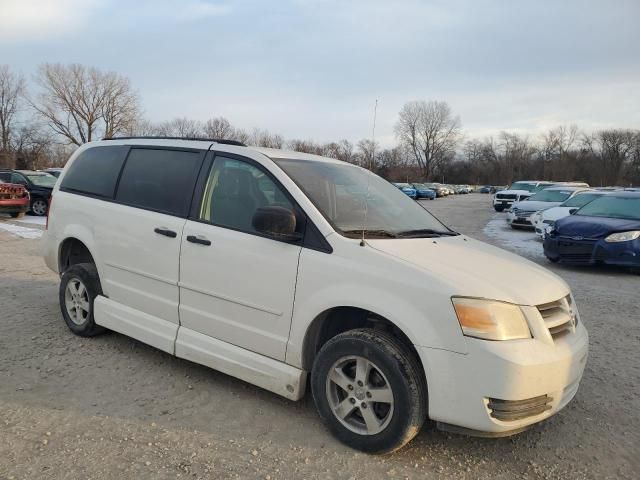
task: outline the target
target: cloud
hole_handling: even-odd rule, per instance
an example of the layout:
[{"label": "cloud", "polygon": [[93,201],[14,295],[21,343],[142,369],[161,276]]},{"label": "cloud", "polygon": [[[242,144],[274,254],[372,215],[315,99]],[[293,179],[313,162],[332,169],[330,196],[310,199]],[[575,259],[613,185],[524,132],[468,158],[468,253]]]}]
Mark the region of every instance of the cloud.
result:
[{"label": "cloud", "polygon": [[160,25],[170,23],[200,21],[227,14],[231,11],[230,4],[220,1],[206,0],[67,0],[0,0],[0,16],[2,23],[0,30],[0,42],[25,42],[32,43],[44,40],[70,38],[89,31],[95,31],[117,19],[119,24],[111,25],[119,29],[145,25]]},{"label": "cloud", "polygon": [[103,2],[99,0],[0,0],[0,16],[2,20],[2,28],[0,28],[0,42],[36,41],[46,38],[73,35],[76,28],[80,27]]}]

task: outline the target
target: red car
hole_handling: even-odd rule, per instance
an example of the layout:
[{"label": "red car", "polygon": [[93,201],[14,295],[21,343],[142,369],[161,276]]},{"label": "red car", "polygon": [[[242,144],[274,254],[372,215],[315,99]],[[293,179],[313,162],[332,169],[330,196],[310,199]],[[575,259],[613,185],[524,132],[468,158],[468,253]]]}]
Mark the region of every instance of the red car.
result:
[{"label": "red car", "polygon": [[30,198],[29,194],[23,185],[7,183],[0,181],[0,213],[9,213],[14,219],[22,216],[28,211],[30,204]]}]

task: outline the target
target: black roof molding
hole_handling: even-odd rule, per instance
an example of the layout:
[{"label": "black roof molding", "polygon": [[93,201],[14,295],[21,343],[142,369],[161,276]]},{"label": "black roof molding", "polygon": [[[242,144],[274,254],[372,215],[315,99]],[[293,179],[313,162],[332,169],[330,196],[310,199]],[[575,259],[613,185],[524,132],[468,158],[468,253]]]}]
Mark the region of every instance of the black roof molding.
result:
[{"label": "black roof molding", "polygon": [[221,144],[240,146],[248,146],[241,142],[235,140],[225,139],[217,139],[194,137],[186,137],[164,136],[122,136],[120,137],[103,138],[102,140],[126,140],[147,139],[156,140],[160,139],[165,140],[179,140],[200,141],[211,142]]}]

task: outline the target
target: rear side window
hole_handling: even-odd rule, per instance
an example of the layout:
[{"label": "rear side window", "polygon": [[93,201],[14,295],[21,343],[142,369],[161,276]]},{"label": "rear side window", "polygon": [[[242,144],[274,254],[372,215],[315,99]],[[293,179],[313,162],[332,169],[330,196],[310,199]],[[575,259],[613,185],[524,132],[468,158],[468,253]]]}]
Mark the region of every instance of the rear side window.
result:
[{"label": "rear side window", "polygon": [[199,152],[156,149],[133,148],[130,152],[120,180],[116,197],[116,202],[178,216],[187,216],[198,172],[203,155]]},{"label": "rear side window", "polygon": [[88,194],[108,198],[113,198],[118,177],[128,150],[127,146],[106,146],[87,149],[79,155],[71,165],[66,173],[60,186],[61,190]]}]

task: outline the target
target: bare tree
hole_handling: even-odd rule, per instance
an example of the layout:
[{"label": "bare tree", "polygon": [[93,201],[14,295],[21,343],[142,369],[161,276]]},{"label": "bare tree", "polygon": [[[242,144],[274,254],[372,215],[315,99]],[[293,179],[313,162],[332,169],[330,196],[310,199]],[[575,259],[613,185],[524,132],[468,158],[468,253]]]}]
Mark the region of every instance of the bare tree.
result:
[{"label": "bare tree", "polygon": [[161,123],[157,128],[157,135],[175,137],[182,137],[195,138],[204,136],[203,127],[199,121],[187,118],[188,117],[179,117],[172,120]]},{"label": "bare tree", "polygon": [[375,165],[375,155],[379,148],[379,145],[374,140],[368,139],[363,139],[358,142],[358,151],[360,155],[361,159],[361,166],[370,170],[373,170]]},{"label": "bare tree", "polygon": [[248,141],[251,145],[270,148],[282,148],[284,144],[284,139],[281,135],[277,134],[272,134],[266,130],[262,130],[255,128],[249,138]]},{"label": "bare tree", "polygon": [[116,135],[124,133],[131,130],[138,120],[140,113],[139,98],[137,94],[130,85],[129,79],[116,74],[112,72],[102,74],[103,101],[101,107],[101,112],[104,123],[104,137],[111,138]]},{"label": "bare tree", "polygon": [[234,128],[226,118],[222,117],[215,117],[206,121],[203,128],[204,133],[207,138],[224,139],[233,139],[235,132]]},{"label": "bare tree", "polygon": [[449,106],[446,102],[436,101],[413,101],[405,104],[399,114],[399,119],[395,126],[395,133],[401,144],[408,147],[425,178],[429,177],[445,162],[450,159],[461,137],[461,126],[459,117],[453,115]]},{"label": "bare tree", "polygon": [[49,150],[53,142],[50,134],[39,125],[31,123],[17,130],[14,135],[13,146],[15,154],[16,168],[21,169],[34,169],[45,168],[49,166]]},{"label": "bare tree", "polygon": [[10,70],[8,65],[0,65],[0,166],[11,166],[11,155],[10,153],[12,136],[16,121],[16,115],[20,108],[21,99],[25,91],[25,81],[23,77],[14,73]]},{"label": "bare tree", "polygon": [[112,72],[105,73],[95,68],[76,64],[66,66],[59,64],[42,64],[36,77],[36,83],[42,88],[37,100],[30,102],[36,111],[43,117],[54,132],[62,136],[70,143],[78,145],[94,140],[97,135],[111,136],[128,129],[138,116],[138,96],[131,88],[128,79]]},{"label": "bare tree", "polygon": [[585,135],[582,140],[583,148],[590,152],[594,157],[596,161],[596,168],[599,173],[599,180],[601,185],[614,185],[621,181],[627,162],[631,161],[635,145],[635,137],[638,133],[632,130],[616,129],[598,131],[590,136]]}]

